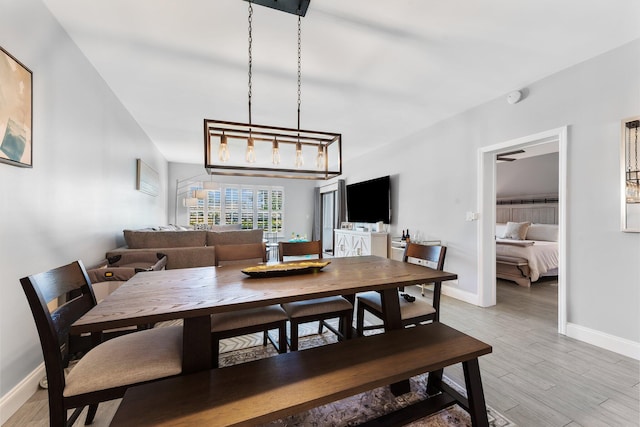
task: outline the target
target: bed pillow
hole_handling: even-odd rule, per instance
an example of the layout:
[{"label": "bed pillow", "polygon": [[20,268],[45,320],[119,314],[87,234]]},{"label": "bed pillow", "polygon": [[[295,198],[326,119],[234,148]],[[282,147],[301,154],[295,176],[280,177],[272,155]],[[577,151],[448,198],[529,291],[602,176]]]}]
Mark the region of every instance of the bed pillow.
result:
[{"label": "bed pillow", "polygon": [[524,240],[527,234],[527,232],[531,224],[530,222],[524,222],[520,223],[512,222],[507,222],[504,233],[502,237],[508,239],[520,240]]},{"label": "bed pillow", "polygon": [[558,241],[558,225],[554,224],[531,224],[527,231],[526,240],[550,241]]}]

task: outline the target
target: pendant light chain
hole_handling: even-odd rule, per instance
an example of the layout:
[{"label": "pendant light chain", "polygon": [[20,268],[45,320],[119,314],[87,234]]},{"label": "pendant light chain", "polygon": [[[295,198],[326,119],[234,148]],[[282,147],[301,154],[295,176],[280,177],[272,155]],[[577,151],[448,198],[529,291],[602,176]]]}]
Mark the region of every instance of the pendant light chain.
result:
[{"label": "pendant light chain", "polygon": [[[210,175],[224,175],[254,177],[269,177],[326,180],[342,175],[342,135],[338,133],[303,130],[301,125],[302,47],[301,21],[310,1],[272,0],[268,1],[246,0],[248,4],[247,35],[248,46],[247,53],[247,85],[248,123],[238,123],[225,120],[213,120],[205,119],[205,146],[204,167]],[[290,13],[294,13],[298,16],[297,40],[297,128],[275,126],[253,125],[252,110],[253,48],[253,3]],[[314,161],[310,162],[309,166],[304,167],[304,155],[313,156],[314,147],[318,150]],[[263,156],[258,157],[257,153],[266,154],[267,144],[271,145],[271,166]],[[247,163],[256,165],[243,165],[239,155],[243,144],[246,144],[245,159]],[[217,158],[213,152],[216,142],[219,142]],[[289,10],[292,3],[298,3],[296,11]],[[281,165],[280,148],[282,148],[283,160],[287,165]],[[326,158],[331,153],[331,170]],[[295,153],[291,152],[292,145],[295,145]],[[294,155],[292,165],[290,159]]]},{"label": "pendant light chain", "polygon": [[298,130],[300,130],[300,120],[301,98],[301,18],[298,14],[298,31],[297,35],[298,41],[298,48],[297,55],[298,53],[297,61],[298,59],[297,67],[298,65],[297,72],[297,100]]},{"label": "pendant light chain", "polygon": [[252,122],[251,111],[252,87],[252,18],[253,12],[252,3],[253,2],[249,1],[248,18],[248,104],[249,120],[249,124],[253,123]]}]

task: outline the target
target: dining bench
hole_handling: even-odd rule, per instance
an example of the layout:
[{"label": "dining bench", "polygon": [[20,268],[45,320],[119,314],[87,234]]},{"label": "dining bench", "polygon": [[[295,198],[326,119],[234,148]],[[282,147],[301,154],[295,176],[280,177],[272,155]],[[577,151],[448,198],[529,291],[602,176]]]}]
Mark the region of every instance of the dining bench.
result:
[{"label": "dining bench", "polygon": [[[441,323],[435,323],[353,339],[310,349],[292,352],[228,367],[199,372],[130,388],[126,393],[111,423],[113,427],[176,426],[252,426],[275,420],[376,388],[428,372],[427,399],[366,423],[366,425],[401,425],[421,418],[457,403],[469,412],[474,427],[489,426],[477,357],[492,352],[491,346]],[[443,368],[458,363],[463,363],[467,398],[442,381]]]}]

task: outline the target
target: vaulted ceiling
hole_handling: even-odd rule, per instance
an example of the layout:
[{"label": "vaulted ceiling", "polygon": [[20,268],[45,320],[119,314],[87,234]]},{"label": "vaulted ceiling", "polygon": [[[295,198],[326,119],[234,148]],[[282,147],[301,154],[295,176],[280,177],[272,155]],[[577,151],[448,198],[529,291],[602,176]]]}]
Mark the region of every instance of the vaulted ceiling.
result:
[{"label": "vaulted ceiling", "polygon": [[[585,1],[581,0],[469,0],[447,1],[423,0],[313,0],[302,22],[302,87],[301,128],[342,133],[346,158],[404,138],[441,120],[521,88],[537,80],[612,49],[640,37],[640,2],[636,0]],[[247,122],[248,2],[240,0],[43,0],[98,72],[170,162],[203,163],[203,118]],[[253,25],[253,123],[297,127],[297,17],[254,4]]]}]

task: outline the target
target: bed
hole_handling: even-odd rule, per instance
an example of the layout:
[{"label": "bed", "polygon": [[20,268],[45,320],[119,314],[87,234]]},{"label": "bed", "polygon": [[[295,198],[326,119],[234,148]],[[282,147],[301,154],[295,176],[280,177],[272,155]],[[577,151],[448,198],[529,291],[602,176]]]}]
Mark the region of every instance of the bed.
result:
[{"label": "bed", "polygon": [[527,222],[508,222],[496,224],[496,274],[498,278],[516,282],[520,286],[528,287],[542,276],[558,276],[558,226],[554,224],[534,224]]}]

